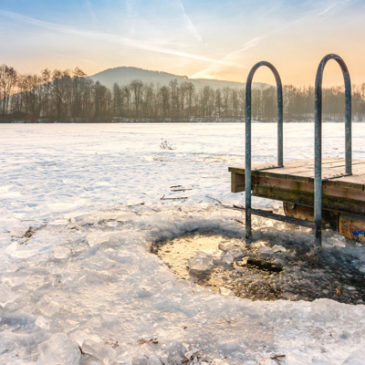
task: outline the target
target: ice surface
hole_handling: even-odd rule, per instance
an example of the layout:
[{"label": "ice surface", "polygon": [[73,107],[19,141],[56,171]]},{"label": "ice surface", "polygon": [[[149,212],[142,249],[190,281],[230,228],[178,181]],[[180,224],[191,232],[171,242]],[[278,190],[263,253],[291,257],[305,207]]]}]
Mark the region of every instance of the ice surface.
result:
[{"label": "ice surface", "polygon": [[[149,249],[151,241],[168,239],[190,232],[230,233],[243,237],[240,213],[221,208],[213,198],[228,204],[243,204],[243,194],[231,194],[228,165],[243,165],[244,135],[242,124],[181,124],[172,126],[168,124],[5,125],[1,126],[0,143],[0,292],[1,296],[0,364],[130,364],[134,363],[171,364],[184,362],[192,364],[270,364],[277,354],[283,354],[282,364],[361,364],[365,356],[365,305],[347,305],[324,299],[308,302],[254,302],[216,293],[176,277]],[[285,126],[285,159],[313,157],[313,125],[292,123]],[[276,147],[276,124],[254,124],[254,156],[257,162],[273,161]],[[343,126],[339,124],[324,124],[324,150],[333,156],[343,156]],[[365,268],[365,254],[362,247],[350,245],[337,235],[326,231],[324,248],[350,251],[358,268]],[[282,235],[305,240],[312,239],[309,230],[291,231],[287,225],[259,219],[253,222],[255,230],[259,226],[274,237]],[[354,123],[354,158],[365,158],[362,144],[365,137],[365,125]],[[255,198],[254,204],[271,207],[277,203]],[[174,146],[175,150],[160,149],[161,138]],[[159,200],[163,195],[186,200]],[[189,191],[172,191],[176,185]]]}]

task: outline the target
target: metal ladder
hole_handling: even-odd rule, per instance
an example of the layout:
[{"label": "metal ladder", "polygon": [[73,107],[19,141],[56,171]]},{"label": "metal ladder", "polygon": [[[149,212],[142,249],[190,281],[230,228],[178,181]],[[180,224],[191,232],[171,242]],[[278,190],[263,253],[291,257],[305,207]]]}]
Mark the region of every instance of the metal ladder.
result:
[{"label": "metal ladder", "polygon": [[269,68],[275,76],[277,91],[278,121],[277,134],[278,138],[277,143],[277,168],[283,167],[283,107],[282,84],[278,71],[272,64],[266,61],[262,61],[255,64],[251,69],[247,78],[246,85],[246,92],[245,145],[245,209],[246,241],[251,241],[252,237],[252,214],[289,223],[300,225],[314,229],[315,235],[314,243],[316,248],[320,248],[322,238],[321,234],[322,222],[322,81],[324,68],[327,62],[331,59],[336,60],[340,66],[343,73],[345,84],[346,112],[345,134],[346,154],[346,175],[352,175],[351,128],[351,85],[349,73],[347,67],[342,58],[334,54],[328,54],[323,58],[318,66],[315,85],[315,170],[314,193],[314,222],[278,214],[259,209],[252,209],[252,175],[251,162],[252,158],[251,151],[251,99],[252,83],[253,77],[258,68],[265,66]]}]

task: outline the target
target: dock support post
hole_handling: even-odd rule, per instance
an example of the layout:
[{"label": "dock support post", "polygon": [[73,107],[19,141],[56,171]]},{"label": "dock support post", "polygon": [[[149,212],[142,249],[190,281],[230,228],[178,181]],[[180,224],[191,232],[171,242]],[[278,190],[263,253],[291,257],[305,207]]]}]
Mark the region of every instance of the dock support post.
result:
[{"label": "dock support post", "polygon": [[283,97],[281,80],[278,72],[272,64],[266,61],[262,61],[255,64],[251,69],[247,78],[246,85],[246,107],[245,130],[245,206],[246,241],[250,241],[252,237],[252,225],[251,214],[252,216],[251,206],[252,196],[251,191],[252,187],[251,180],[251,161],[252,157],[251,134],[251,113],[252,115],[251,105],[252,83],[253,77],[258,68],[265,66],[269,68],[273,73],[275,77],[277,89],[278,124],[277,131],[277,135],[278,139],[277,144],[277,161],[278,167],[283,167]]},{"label": "dock support post", "polygon": [[339,65],[343,73],[345,88],[345,101],[346,105],[345,114],[345,158],[346,164],[345,171],[346,175],[352,175],[352,142],[351,121],[352,117],[351,104],[351,82],[348,69],[345,63],[341,57],[335,54],[327,54],[321,61],[318,67],[315,82],[315,170],[314,193],[314,208],[315,238],[314,242],[316,250],[320,247],[322,242],[322,234],[321,230],[322,222],[322,86],[323,72],[326,64],[330,59],[334,59]]}]

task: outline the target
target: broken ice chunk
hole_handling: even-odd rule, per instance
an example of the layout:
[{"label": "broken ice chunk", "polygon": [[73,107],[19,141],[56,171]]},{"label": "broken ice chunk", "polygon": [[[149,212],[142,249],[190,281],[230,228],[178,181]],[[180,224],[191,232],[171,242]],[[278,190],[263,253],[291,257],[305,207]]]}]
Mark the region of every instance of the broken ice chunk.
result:
[{"label": "broken ice chunk", "polygon": [[180,343],[172,343],[168,348],[168,356],[167,363],[170,364],[181,364],[185,361],[187,360],[185,356],[185,353],[189,350],[184,344]]},{"label": "broken ice chunk", "polygon": [[47,316],[51,317],[52,316],[60,310],[60,305],[50,297],[48,295],[44,295],[38,302],[37,307],[38,309],[43,315],[47,317]]},{"label": "broken ice chunk", "polygon": [[[220,243],[219,242],[218,248],[223,251],[226,252],[226,251],[230,251],[234,250],[238,248],[240,249],[242,248],[235,243],[230,241],[224,241]],[[244,242],[242,242],[242,245],[244,245]]]},{"label": "broken ice chunk", "polygon": [[36,325],[41,328],[44,329],[48,330],[50,327],[50,321],[43,317],[44,316],[41,316],[37,317],[37,318],[35,322]]},{"label": "broken ice chunk", "polygon": [[207,275],[214,266],[213,257],[213,256],[203,252],[199,251],[195,256],[188,261],[189,273],[196,276],[203,276]]},{"label": "broken ice chunk", "polygon": [[272,247],[272,251],[275,253],[280,252],[285,252],[287,251],[285,247],[281,245],[275,245]]},{"label": "broken ice chunk", "polygon": [[148,361],[148,365],[161,365],[163,364],[159,357],[158,357],[154,355],[153,355],[149,357]]},{"label": "broken ice chunk", "polygon": [[258,251],[259,254],[265,256],[271,256],[274,252],[274,251],[271,247],[265,246],[263,246],[259,248]]},{"label": "broken ice chunk", "polygon": [[139,356],[132,359],[132,365],[148,365],[148,358],[144,355],[139,355]]},{"label": "broken ice chunk", "polygon": [[70,254],[71,252],[69,248],[62,246],[55,246],[53,250],[53,254],[55,259],[63,259],[67,258]]},{"label": "broken ice chunk", "polygon": [[83,353],[90,355],[94,357],[102,362],[107,362],[107,361],[115,359],[116,355],[116,351],[110,346],[109,346],[103,342],[98,342],[88,339],[87,339],[83,342],[82,349]]},{"label": "broken ice chunk", "polygon": [[76,343],[72,342],[65,333],[57,333],[52,335],[48,341],[44,342],[39,346],[40,356],[37,364],[41,365],[52,364],[59,364],[78,365],[80,361],[81,354],[79,349]]},{"label": "broken ice chunk", "polygon": [[13,302],[17,299],[19,295],[14,292],[7,284],[3,283],[1,283],[0,286],[0,307],[3,308],[8,304]]},{"label": "broken ice chunk", "polygon": [[214,359],[211,363],[211,365],[229,365],[228,362],[225,361],[220,359]]},{"label": "broken ice chunk", "polygon": [[237,246],[235,246],[235,247],[228,251],[222,253],[221,260],[222,263],[226,265],[232,265],[234,261],[239,259],[243,257],[243,252],[241,248]]},{"label": "broken ice chunk", "polygon": [[228,296],[233,295],[235,294],[229,289],[224,287],[220,287],[219,289],[219,293],[224,296]]}]

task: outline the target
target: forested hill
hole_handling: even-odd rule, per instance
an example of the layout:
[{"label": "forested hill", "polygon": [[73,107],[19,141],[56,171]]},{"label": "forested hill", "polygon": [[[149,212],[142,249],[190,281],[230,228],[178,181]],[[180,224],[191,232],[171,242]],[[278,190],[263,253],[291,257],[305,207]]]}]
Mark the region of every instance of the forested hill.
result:
[{"label": "forested hill", "polygon": [[[147,70],[134,67],[118,67],[105,70],[89,77],[94,82],[98,81],[103,85],[111,89],[116,82],[119,85],[126,85],[135,80],[141,80],[145,85],[152,84],[162,86],[168,86],[171,81],[175,80],[179,83],[187,82],[191,82],[197,91],[207,86],[213,89],[217,89],[230,88],[238,90],[243,88],[244,84],[240,82],[235,82],[222,80],[202,79],[193,79],[186,76],[177,75],[165,72]],[[265,89],[271,86],[267,84],[263,83],[253,83],[253,89]]]},{"label": "forested hill", "polygon": [[[78,67],[73,70],[44,70],[39,74],[19,74],[13,67],[2,65],[0,69],[0,122],[20,121],[41,122],[130,122],[134,121],[147,122],[218,122],[243,121],[245,113],[245,95],[244,84],[213,80],[191,80],[186,77],[160,72],[155,72],[132,68],[119,68],[105,71],[99,74],[99,79],[95,79],[96,75],[88,77]],[[314,107],[314,87],[297,87],[286,85],[284,89],[284,121],[313,121]],[[269,122],[277,119],[276,92],[275,87],[265,84],[255,85],[252,94],[252,116],[254,120]],[[341,86],[323,90],[323,105],[324,120],[343,120],[344,110],[344,91]],[[353,85],[352,102],[353,120],[365,120],[365,83],[359,86]]]}]

